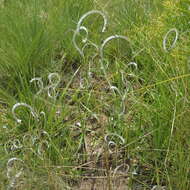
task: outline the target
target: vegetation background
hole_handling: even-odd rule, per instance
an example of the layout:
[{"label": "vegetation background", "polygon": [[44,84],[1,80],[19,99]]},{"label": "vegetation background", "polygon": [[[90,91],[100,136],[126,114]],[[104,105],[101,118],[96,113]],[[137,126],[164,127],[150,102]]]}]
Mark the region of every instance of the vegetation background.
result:
[{"label": "vegetation background", "polygon": [[[190,0],[45,0],[9,0],[0,0],[0,189],[118,189],[151,189],[190,190],[190,185],[190,90]],[[108,26],[105,32],[101,32],[103,22],[102,17],[97,14],[91,15],[84,20],[83,24],[88,30],[89,34],[88,39],[99,46],[108,36],[117,35],[125,36],[130,40],[116,39],[111,41],[104,47],[104,59],[100,60],[100,54],[92,45],[85,49],[83,59],[73,45],[73,35],[78,22],[82,15],[91,10],[98,10],[104,12],[108,19]],[[22,120],[20,124],[16,122],[12,110],[13,106],[20,102],[26,103],[34,109],[38,119],[33,116],[28,108],[20,107],[15,111],[18,118]],[[165,51],[163,47],[163,38],[171,28],[178,32],[178,38],[173,48],[169,49],[175,38],[175,32],[171,32],[166,41],[166,46],[169,50]],[[82,48],[86,32],[81,30],[77,38],[77,44]],[[39,92],[40,81],[29,82],[34,77],[41,77],[45,89]],[[22,160],[9,166],[8,160],[15,157]],[[47,79],[50,73],[58,73],[61,81],[54,75],[53,81]],[[58,86],[51,86],[57,81],[59,82]],[[51,95],[47,96],[48,88]],[[18,171],[22,171],[18,176]]]}]

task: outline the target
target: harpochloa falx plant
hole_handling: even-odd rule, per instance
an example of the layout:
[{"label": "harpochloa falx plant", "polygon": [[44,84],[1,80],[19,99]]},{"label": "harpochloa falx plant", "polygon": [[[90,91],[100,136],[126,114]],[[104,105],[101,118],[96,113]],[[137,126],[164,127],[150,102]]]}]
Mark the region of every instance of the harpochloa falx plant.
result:
[{"label": "harpochloa falx plant", "polygon": [[[84,60],[85,56],[85,50],[90,46],[95,49],[93,56],[89,62],[89,66],[88,70],[89,78],[91,77],[91,69],[94,59],[99,56],[100,70],[102,70],[112,94],[116,97],[118,97],[121,102],[120,107],[121,107],[120,111],[117,115],[125,115],[126,108],[125,103],[128,92],[128,87],[124,90],[120,90],[119,87],[112,85],[112,83],[107,75],[106,68],[104,64],[105,60],[105,49],[107,44],[113,40],[124,40],[127,44],[132,45],[131,41],[128,37],[118,34],[114,34],[106,38],[102,42],[99,46],[93,42],[89,38],[89,32],[88,27],[83,25],[83,22],[88,16],[96,14],[101,16],[103,20],[103,24],[101,32],[104,33],[106,32],[108,21],[106,14],[98,10],[92,10],[82,15],[77,24],[73,34],[72,41],[74,46],[80,55]],[[22,153],[22,150],[31,150],[40,160],[44,160],[46,151],[51,147],[51,140],[49,133],[43,130],[40,134],[35,135],[31,133],[24,134],[22,138],[16,138],[8,140],[4,145],[4,150],[7,155],[12,155],[15,151],[20,150]],[[61,78],[58,73],[50,73],[48,76],[49,85],[45,86],[41,77],[36,77],[31,79],[30,83],[36,82],[39,89],[34,97],[39,97],[44,91],[47,92],[47,97],[54,100],[54,103],[56,103],[58,94],[57,89],[61,81]],[[7,165],[7,176],[9,183],[8,189],[15,188],[17,187],[18,180],[24,172],[24,161],[17,157],[13,157],[8,160]],[[104,136],[104,142],[107,147],[109,155],[113,154],[117,148],[124,147],[126,142],[124,138],[116,133],[111,133],[107,132]],[[15,111],[22,108],[28,108],[35,121],[40,121],[40,114],[46,119],[47,115],[43,112],[37,113],[33,107],[23,102],[20,102],[13,105],[12,110],[13,117],[19,125],[23,122]],[[166,53],[175,47],[177,42],[179,38],[179,31],[175,28],[171,28],[165,35],[162,43],[163,49]],[[122,163],[115,167],[111,173],[113,177],[117,177],[117,175],[128,175],[130,172],[130,165],[126,163]],[[125,67],[134,67],[135,70],[137,70],[139,65],[135,61],[131,60]],[[124,75],[124,71],[122,69],[121,74],[121,80],[124,86],[128,82]],[[77,38],[82,32],[86,34],[82,39],[82,46],[77,42]],[[163,190],[165,189],[165,187],[156,185],[152,187],[152,190],[162,189]],[[79,129],[79,135],[83,135],[84,132],[81,127],[81,122],[78,127]],[[79,83],[80,90],[86,90],[80,79],[80,85]],[[170,36],[175,35],[174,40],[170,43]],[[83,146],[81,141],[77,151]],[[86,129],[85,133],[91,130]],[[132,73],[128,75],[134,76],[134,74]],[[16,166],[17,162],[19,166]]]}]

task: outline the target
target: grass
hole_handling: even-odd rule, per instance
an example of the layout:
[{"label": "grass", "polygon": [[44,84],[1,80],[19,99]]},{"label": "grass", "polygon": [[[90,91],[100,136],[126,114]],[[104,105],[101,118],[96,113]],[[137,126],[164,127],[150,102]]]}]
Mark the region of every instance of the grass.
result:
[{"label": "grass", "polygon": [[[65,1],[58,0],[50,1],[35,0],[27,1],[22,0],[18,1],[0,1],[0,125],[0,189],[91,189],[93,185],[98,189],[156,189],[160,186],[170,190],[180,189],[185,190],[190,189],[190,137],[189,120],[190,100],[189,90],[190,78],[189,55],[190,51],[189,28],[189,1],[160,0],[148,1],[101,0]],[[103,17],[97,14],[90,15],[84,19],[81,26],[86,27],[76,34],[76,42],[81,50],[88,30],[88,40],[89,46],[84,49],[84,58],[80,55],[73,43],[73,34],[82,15],[91,10],[98,10],[104,13],[108,21],[105,32],[101,32],[103,25]],[[108,37],[118,35],[127,37],[127,41],[123,39],[114,39],[104,44],[103,53],[98,50]],[[17,103],[25,103],[31,107],[18,107],[14,110],[16,117],[23,122],[17,123],[11,109]],[[42,90],[38,81],[29,82],[36,77],[40,77],[44,87]],[[163,45],[164,37],[171,29],[175,29],[168,34],[164,50]],[[11,164],[6,165],[11,158],[18,158]],[[176,43],[172,46],[176,33],[178,32]],[[30,110],[32,109],[38,117],[33,117]],[[58,73],[61,81],[58,81],[57,75],[50,73]],[[96,44],[98,48],[93,47],[92,43]],[[136,67],[131,62],[137,63]],[[22,172],[18,176],[18,170]]]}]

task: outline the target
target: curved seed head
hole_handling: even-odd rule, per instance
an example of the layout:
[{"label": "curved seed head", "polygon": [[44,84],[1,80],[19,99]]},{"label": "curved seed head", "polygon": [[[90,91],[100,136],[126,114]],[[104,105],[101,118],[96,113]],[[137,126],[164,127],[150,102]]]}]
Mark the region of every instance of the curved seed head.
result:
[{"label": "curved seed head", "polygon": [[114,94],[116,90],[122,99],[122,95],[119,89],[115,86],[111,86],[110,89],[113,90]]},{"label": "curved seed head", "polygon": [[22,139],[23,141],[24,146],[26,147],[34,145],[37,139],[37,138],[33,136],[30,134],[25,134]]},{"label": "curved seed head", "polygon": [[[163,42],[163,48],[165,52],[167,52],[173,48],[174,48],[178,39],[179,35],[178,30],[175,28],[173,28],[169,30],[164,37]],[[174,31],[175,35],[175,38],[171,46],[168,48],[166,46],[167,39],[171,32],[172,34]]]},{"label": "curved seed head", "polygon": [[46,116],[45,112],[43,111],[41,111],[40,114],[41,115],[45,118]]},{"label": "curved seed head", "polygon": [[39,82],[36,84],[38,84],[40,89],[43,89],[43,82],[41,77],[34,77],[36,78],[32,78],[30,81],[30,83],[34,82],[35,81]]},{"label": "curved seed head", "polygon": [[92,42],[90,42],[86,43],[82,48],[82,52],[84,56],[84,52],[85,48],[89,47],[87,46],[91,46],[95,47],[95,48],[98,52],[99,50],[98,44],[97,46],[96,44]]},{"label": "curved seed head", "polygon": [[[48,75],[48,79],[50,84],[47,88],[48,90],[48,97],[55,99],[56,99],[57,94],[56,93],[55,89],[58,85],[60,83],[61,79],[58,73],[51,73]],[[52,89],[53,93],[53,97],[50,91]],[[55,80],[56,77],[57,80]],[[54,78],[55,81],[53,81]]]},{"label": "curved seed head", "polygon": [[9,154],[9,152],[10,152],[14,149],[13,146],[13,142],[10,140],[4,144],[4,149],[7,154]]},{"label": "curved seed head", "polygon": [[108,144],[109,152],[112,153],[114,152],[109,148],[111,144],[112,145],[118,145],[112,140],[111,139],[110,141],[108,137],[112,137],[110,138],[113,139],[113,137],[115,137],[119,138],[120,141],[119,144],[122,145],[125,143],[125,139],[121,136],[115,133],[110,133],[106,135],[105,136],[104,138],[105,142],[109,143]]},{"label": "curved seed head", "polygon": [[81,32],[79,31],[81,30],[85,31],[86,35],[86,37],[81,41],[84,43],[86,43],[88,39],[88,29],[86,27],[82,26],[79,28],[79,30],[75,30],[73,36],[72,43],[73,41],[74,46],[82,57],[84,57],[84,54],[82,48],[81,50],[77,44],[76,39],[77,35]]},{"label": "curved seed head", "polygon": [[113,152],[112,150],[116,147],[116,143],[113,141],[109,141],[108,144],[108,146],[110,154],[114,153]]},{"label": "curved seed head", "polygon": [[114,136],[119,138],[120,139],[120,143],[121,145],[125,143],[125,139],[121,136],[115,133],[108,133],[110,134],[105,135],[104,140],[107,142],[109,142],[108,137],[111,136],[113,137]]},{"label": "curved seed head", "polygon": [[[51,85],[57,87],[61,80],[61,79],[58,73],[51,73],[48,75],[48,79]],[[55,81],[53,81],[53,77],[54,78],[58,79]]]},{"label": "curved seed head", "polygon": [[138,67],[137,63],[133,62],[131,62],[127,64],[127,66],[131,66],[131,65],[135,67],[136,71],[138,68]]},{"label": "curved seed head", "polygon": [[165,186],[154,185],[152,189],[150,190],[165,190]]},{"label": "curved seed head", "polygon": [[[128,173],[130,168],[129,165],[124,163],[125,164],[122,164],[118,166],[114,169],[113,175],[114,177],[117,173],[121,173],[124,174],[122,173],[127,174]],[[119,169],[126,170],[122,172],[118,172]]]},{"label": "curved seed head", "polygon": [[108,21],[106,15],[102,12],[98,10],[92,10],[88,12],[83,15],[82,16],[79,20],[77,24],[77,29],[76,30],[78,34],[79,31],[81,26],[84,19],[90,15],[94,14],[98,14],[102,16],[104,20],[103,29],[102,27],[102,32],[105,32],[107,25]]},{"label": "curved seed head", "polygon": [[103,61],[103,50],[106,44],[110,41],[114,39],[122,39],[128,41],[126,42],[130,42],[128,38],[125,36],[119,35],[115,34],[117,35],[113,35],[105,39],[100,47],[100,53],[101,61]]},{"label": "curved seed head", "polygon": [[23,147],[23,146],[20,141],[19,139],[15,139],[13,142],[13,147],[17,149],[19,149]]},{"label": "curved seed head", "polygon": [[87,42],[89,33],[87,28],[83,26],[81,26],[79,32],[81,30],[85,31],[86,35],[86,37],[81,41],[84,43],[86,43]]},{"label": "curved seed head", "polygon": [[29,109],[30,109],[30,111],[33,117],[38,120],[38,116],[35,112],[33,108],[29,105],[25,103],[16,103],[12,108],[12,112],[13,116],[17,123],[21,123],[23,121],[16,116],[15,111],[18,107],[25,107]]},{"label": "curved seed head", "polygon": [[40,138],[45,138],[50,139],[50,137],[49,133],[44,130],[40,131],[39,138],[42,139]]},{"label": "curved seed head", "polygon": [[[9,179],[12,178],[16,178],[20,177],[20,176],[22,173],[24,169],[23,166],[24,163],[21,159],[14,157],[10,159],[9,159],[7,163],[7,176]],[[19,164],[19,169],[17,168],[15,169],[15,164],[16,165]],[[13,171],[15,170],[16,170],[17,171]],[[20,167],[21,166],[23,167]]]},{"label": "curved seed head", "polygon": [[37,95],[39,95],[42,91],[44,88],[43,82],[41,77],[38,77],[31,79],[30,82],[31,83],[35,81],[37,81],[37,85],[38,85],[40,90],[37,92]]},{"label": "curved seed head", "polygon": [[40,155],[41,156],[45,150],[46,148],[47,150],[50,146],[48,141],[46,140],[42,140],[44,141],[41,141],[38,147],[38,151],[37,149],[38,155]]}]

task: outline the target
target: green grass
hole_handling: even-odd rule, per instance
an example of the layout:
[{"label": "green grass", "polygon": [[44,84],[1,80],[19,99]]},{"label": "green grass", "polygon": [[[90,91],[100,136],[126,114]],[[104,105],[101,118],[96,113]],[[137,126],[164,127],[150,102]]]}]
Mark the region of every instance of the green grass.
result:
[{"label": "green grass", "polygon": [[[189,127],[190,99],[190,70],[189,55],[190,51],[189,28],[189,1],[159,0],[115,0],[51,1],[34,0],[28,1],[21,0],[17,1],[0,1],[0,162],[0,189],[11,189],[10,184],[14,182],[14,172],[10,178],[7,177],[7,161],[14,157],[23,160],[23,166],[16,166],[24,169],[21,175],[16,180],[17,189],[81,189],[90,189],[93,182],[99,190],[104,186],[110,189],[132,188],[130,189],[152,189],[155,185],[164,186],[170,190],[190,190],[190,131]],[[109,21],[106,31],[102,34],[103,18],[97,14],[90,15],[82,23],[88,30],[88,42],[97,44],[99,48],[104,40],[113,35],[119,35],[126,36],[129,40],[115,39],[107,43],[104,48],[103,59],[100,52],[90,45],[84,51],[84,57],[80,56],[73,43],[73,34],[82,15],[91,10],[98,10],[103,12]],[[163,47],[163,39],[167,32],[173,28],[177,29],[179,35],[175,45],[172,49],[166,52]],[[15,108],[15,114],[23,122],[17,123],[12,113],[12,107],[20,101],[31,106],[38,118],[34,118],[27,107]],[[50,73],[58,73],[61,79],[57,87],[51,86],[51,82],[48,77]],[[123,177],[112,176],[121,174],[116,168],[122,164],[129,164],[129,172],[122,172]],[[79,47],[84,47],[82,41],[87,34],[82,29],[76,40]],[[37,94],[40,90],[37,81],[31,83],[30,80],[36,77],[41,77],[44,87],[41,93]],[[172,32],[168,35],[166,47],[171,46],[176,34]],[[104,137],[111,132],[124,138],[124,142],[117,136],[112,136],[107,142]],[[55,99],[48,96],[48,88],[51,96],[56,91],[57,95]],[[128,64],[135,61],[137,68]],[[21,144],[17,144],[15,149],[12,143],[18,143],[18,139]],[[53,84],[57,79],[53,77]],[[86,182],[88,187],[83,187]],[[136,169],[137,175],[133,174]],[[124,179],[125,183],[120,181]]]}]

